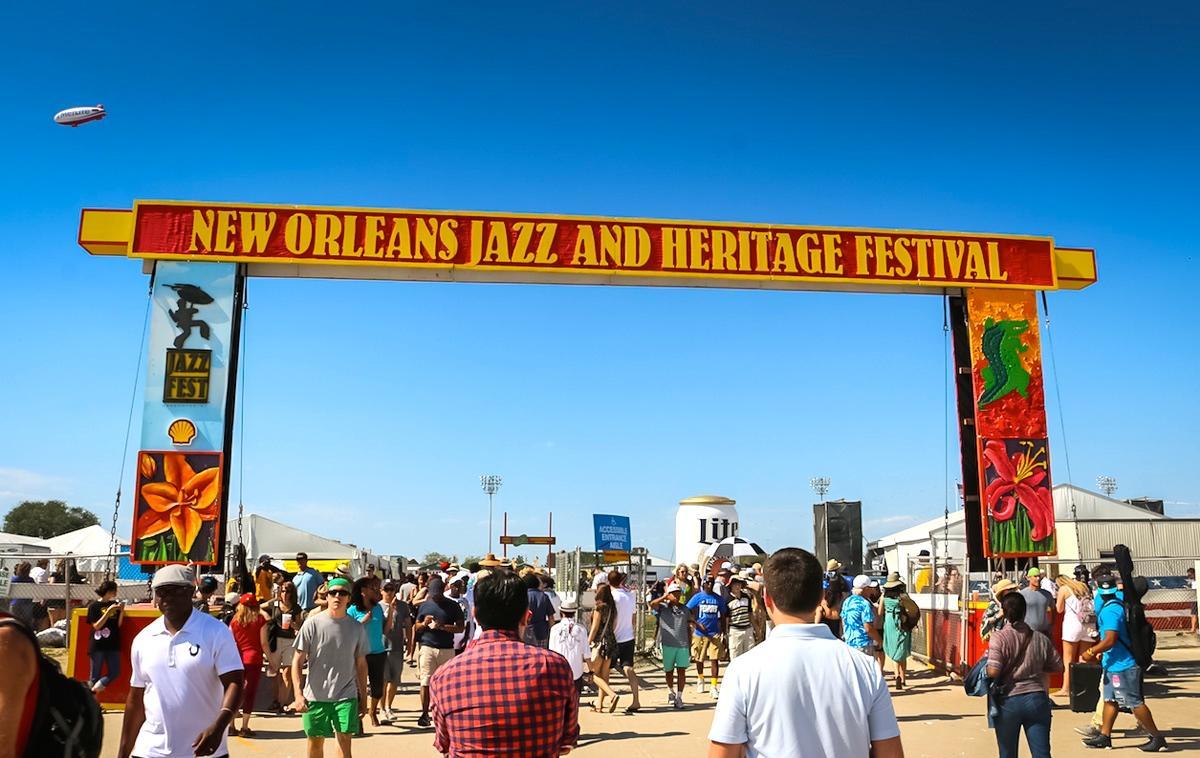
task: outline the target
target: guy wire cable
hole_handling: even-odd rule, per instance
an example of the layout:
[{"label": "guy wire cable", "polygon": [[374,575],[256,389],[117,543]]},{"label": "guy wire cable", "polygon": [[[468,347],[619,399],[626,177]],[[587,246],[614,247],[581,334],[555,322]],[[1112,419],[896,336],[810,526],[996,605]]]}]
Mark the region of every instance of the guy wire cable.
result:
[{"label": "guy wire cable", "polygon": [[[113,514],[110,531],[108,568],[106,572],[106,579],[115,578],[116,566],[117,541],[116,532],[122,495],[122,482],[124,478],[132,426],[132,421],[141,382],[141,370],[143,358],[147,352],[146,339],[153,296],[156,268],[152,271],[149,281],[146,304],[143,319],[143,327],[135,367],[135,375],[127,419],[118,484],[116,491]],[[136,501],[134,507],[136,513]]]},{"label": "guy wire cable", "polygon": [[[1054,378],[1054,384],[1063,451],[1064,464],[1067,472],[1068,496],[1076,543],[1076,551],[1079,562],[1083,563],[1082,547],[1077,512],[1077,507],[1074,498],[1074,489],[1065,424],[1065,415],[1062,399],[1051,325],[1046,294],[1044,290],[1040,292],[1043,312],[1045,316],[1045,329]],[[1053,490],[1051,489],[1052,499],[1053,503]]]}]

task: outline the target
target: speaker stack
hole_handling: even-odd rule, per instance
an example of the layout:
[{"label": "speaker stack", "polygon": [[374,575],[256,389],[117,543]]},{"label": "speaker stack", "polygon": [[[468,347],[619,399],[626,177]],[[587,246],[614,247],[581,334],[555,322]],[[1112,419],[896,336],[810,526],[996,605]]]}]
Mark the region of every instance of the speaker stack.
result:
[{"label": "speaker stack", "polygon": [[815,554],[823,566],[831,558],[835,559],[843,565],[843,573],[853,576],[863,573],[863,538],[861,512],[861,501],[837,500],[814,505],[814,520]]}]

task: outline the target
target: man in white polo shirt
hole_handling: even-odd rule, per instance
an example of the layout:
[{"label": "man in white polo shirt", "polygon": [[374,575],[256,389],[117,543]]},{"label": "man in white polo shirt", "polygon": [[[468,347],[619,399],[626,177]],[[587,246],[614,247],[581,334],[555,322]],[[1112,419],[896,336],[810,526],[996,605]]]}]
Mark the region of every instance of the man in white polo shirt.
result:
[{"label": "man in white polo shirt", "polygon": [[832,758],[870,755],[874,758],[904,758],[899,729],[885,680],[872,659],[855,651],[833,636],[828,626],[814,622],[814,613],[822,598],[822,568],[811,552],[787,547],[772,554],[764,569],[763,598],[767,612],[775,626],[767,640],[730,663],[724,680],[709,736],[711,742],[709,758],[773,757]]},{"label": "man in white polo shirt", "polygon": [[119,758],[174,758],[178,756],[227,756],[226,732],[234,713],[241,703],[244,670],[239,652],[230,630],[211,615],[193,610],[192,597],[195,582],[192,570],[180,565],[166,565],[157,571],[152,582],[153,600],[163,614],[135,636],[130,653],[132,672],[120,739]]}]

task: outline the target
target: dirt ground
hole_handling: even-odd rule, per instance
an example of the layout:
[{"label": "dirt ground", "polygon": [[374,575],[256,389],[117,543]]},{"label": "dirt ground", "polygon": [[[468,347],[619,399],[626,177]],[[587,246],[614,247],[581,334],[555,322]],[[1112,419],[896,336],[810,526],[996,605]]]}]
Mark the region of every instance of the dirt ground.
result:
[{"label": "dirt ground", "polygon": [[[643,691],[643,712],[635,715],[595,714],[585,707],[581,715],[581,738],[575,754],[582,756],[611,756],[618,750],[622,758],[692,758],[705,755],[714,702],[689,686],[689,707],[681,713],[667,707],[662,675],[647,665],[643,675],[649,686]],[[910,675],[910,689],[894,697],[907,757],[995,756],[996,750],[993,734],[986,728],[983,700],[965,697],[960,686],[926,672]],[[1149,680],[1146,686],[1148,702],[1160,727],[1166,733],[1172,751],[1200,750],[1200,648],[1184,647],[1159,653],[1170,675]],[[438,756],[432,745],[432,730],[415,727],[420,705],[413,685],[406,685],[404,693],[396,699],[401,713],[397,724],[370,729],[370,735],[354,740],[353,753],[361,758],[402,755],[417,758]],[[232,738],[229,743],[231,756],[306,756],[299,717],[254,716],[250,726],[258,733],[254,739]],[[1090,716],[1071,712],[1065,706],[1055,709],[1052,736],[1053,754],[1060,757],[1095,754],[1082,746],[1071,728],[1085,724]],[[117,755],[121,713],[107,713],[104,757]],[[1114,748],[1133,750],[1143,739],[1122,732],[1134,724],[1129,716],[1120,717],[1114,736]],[[615,680],[619,692],[627,692],[619,675]],[[337,755],[332,741],[327,746],[327,756]]]}]

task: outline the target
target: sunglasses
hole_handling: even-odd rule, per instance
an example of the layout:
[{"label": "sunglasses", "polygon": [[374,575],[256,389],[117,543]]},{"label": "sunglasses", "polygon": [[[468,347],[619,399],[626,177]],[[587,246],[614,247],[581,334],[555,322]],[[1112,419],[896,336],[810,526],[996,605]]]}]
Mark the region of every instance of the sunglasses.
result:
[{"label": "sunglasses", "polygon": [[337,589],[333,590],[329,590],[326,594],[329,596],[338,597],[348,597],[351,593],[344,590]]}]

